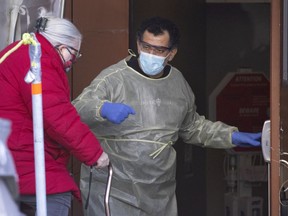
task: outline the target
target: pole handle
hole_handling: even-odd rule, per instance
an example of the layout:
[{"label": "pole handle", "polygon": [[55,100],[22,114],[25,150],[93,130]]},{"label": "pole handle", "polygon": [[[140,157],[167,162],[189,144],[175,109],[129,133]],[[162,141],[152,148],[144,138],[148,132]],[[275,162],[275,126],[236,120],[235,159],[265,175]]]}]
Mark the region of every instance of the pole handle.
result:
[{"label": "pole handle", "polygon": [[108,168],[108,175],[106,188],[105,195],[105,210],[106,216],[110,216],[109,198],[110,194],[112,180],[113,172],[113,168],[111,163],[109,163]]}]

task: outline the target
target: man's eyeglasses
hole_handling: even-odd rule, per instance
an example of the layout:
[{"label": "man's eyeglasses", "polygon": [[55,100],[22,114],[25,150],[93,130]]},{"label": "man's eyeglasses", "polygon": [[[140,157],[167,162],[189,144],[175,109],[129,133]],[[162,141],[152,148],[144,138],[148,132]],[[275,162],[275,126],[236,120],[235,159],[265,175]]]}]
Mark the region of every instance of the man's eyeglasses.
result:
[{"label": "man's eyeglasses", "polygon": [[152,45],[143,41],[140,41],[140,46],[141,44],[142,49],[144,52],[148,52],[148,53],[152,51],[157,55],[163,55],[164,53],[168,53],[166,52],[171,50],[171,48],[170,47],[160,46],[158,46]]}]

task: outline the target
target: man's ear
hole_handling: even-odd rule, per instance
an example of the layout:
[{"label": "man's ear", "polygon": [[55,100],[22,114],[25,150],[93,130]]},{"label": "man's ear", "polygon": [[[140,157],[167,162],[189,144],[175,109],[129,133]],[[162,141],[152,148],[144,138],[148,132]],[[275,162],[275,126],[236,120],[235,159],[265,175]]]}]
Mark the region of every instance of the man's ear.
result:
[{"label": "man's ear", "polygon": [[177,53],[177,48],[175,48],[171,50],[170,53],[168,60],[168,61],[172,61],[174,57]]}]

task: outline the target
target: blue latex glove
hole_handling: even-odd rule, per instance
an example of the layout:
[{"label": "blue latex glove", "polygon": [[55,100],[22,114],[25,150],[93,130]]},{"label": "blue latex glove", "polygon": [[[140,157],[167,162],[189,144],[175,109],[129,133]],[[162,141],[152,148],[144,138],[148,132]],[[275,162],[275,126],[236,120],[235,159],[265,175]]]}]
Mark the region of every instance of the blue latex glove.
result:
[{"label": "blue latex glove", "polygon": [[261,139],[262,133],[255,133],[237,132],[233,132],[232,135],[232,143],[240,147],[256,147],[261,146]]},{"label": "blue latex glove", "polygon": [[115,124],[119,124],[123,122],[129,115],[130,114],[135,114],[135,112],[133,108],[125,104],[121,103],[116,103],[104,102],[104,104],[102,105],[100,113],[102,117],[106,119]]}]

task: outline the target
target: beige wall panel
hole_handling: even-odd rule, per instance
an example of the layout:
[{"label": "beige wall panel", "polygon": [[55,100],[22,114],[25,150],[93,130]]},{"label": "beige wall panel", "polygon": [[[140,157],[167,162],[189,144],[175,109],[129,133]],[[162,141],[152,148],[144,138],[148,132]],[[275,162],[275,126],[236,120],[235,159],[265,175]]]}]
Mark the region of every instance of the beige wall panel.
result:
[{"label": "beige wall panel", "polygon": [[92,80],[101,70],[110,65],[115,63],[127,55],[129,30],[129,0],[111,0],[107,1],[91,0],[86,0],[84,5],[83,1],[77,0],[79,1],[73,1],[72,12],[73,21],[79,28],[83,35],[83,41],[81,51],[83,54],[83,58],[75,65],[72,80],[72,97],[74,98],[80,94],[84,87],[88,85]]},{"label": "beige wall panel", "polygon": [[81,51],[83,54],[82,58],[77,63],[73,72],[73,97],[77,97],[87,85],[91,84],[90,83],[100,71],[108,66],[117,62],[121,59],[127,56],[128,52],[128,33],[125,31],[120,32],[120,31],[115,32],[107,31],[101,32],[87,32],[84,37],[83,45]]},{"label": "beige wall panel", "polygon": [[86,31],[92,31],[98,29],[103,29],[110,30],[114,28],[118,30],[122,28],[127,29],[128,20],[128,16],[129,0],[112,0],[106,1],[92,0],[78,1],[74,1],[73,8],[74,12],[73,17],[75,25],[80,24],[80,28]]}]

